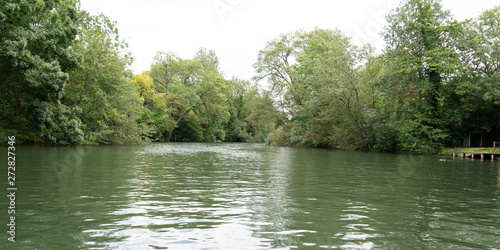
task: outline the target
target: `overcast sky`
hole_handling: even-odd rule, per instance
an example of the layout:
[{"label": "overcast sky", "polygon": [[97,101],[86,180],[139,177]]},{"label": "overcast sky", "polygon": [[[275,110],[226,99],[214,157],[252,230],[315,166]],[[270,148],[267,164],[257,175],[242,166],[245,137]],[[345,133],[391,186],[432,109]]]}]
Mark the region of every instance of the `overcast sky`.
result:
[{"label": "overcast sky", "polygon": [[[132,68],[136,74],[149,69],[156,51],[172,51],[184,59],[192,58],[197,50],[202,47],[214,50],[219,57],[220,67],[227,78],[234,76],[244,79],[249,79],[255,74],[252,66],[256,61],[258,52],[268,42],[282,34],[302,29],[310,30],[316,27],[326,29],[339,29],[352,38],[356,44],[369,43],[381,50],[385,43],[379,34],[385,24],[385,15],[392,9],[399,4],[399,0],[312,0],[306,1],[288,0],[121,0],[81,0],[81,7],[93,14],[101,12],[117,23],[121,37],[128,41],[129,47],[135,58]],[[456,19],[461,20],[478,16],[482,11],[500,4],[500,0],[443,0],[444,9],[450,10]]]}]

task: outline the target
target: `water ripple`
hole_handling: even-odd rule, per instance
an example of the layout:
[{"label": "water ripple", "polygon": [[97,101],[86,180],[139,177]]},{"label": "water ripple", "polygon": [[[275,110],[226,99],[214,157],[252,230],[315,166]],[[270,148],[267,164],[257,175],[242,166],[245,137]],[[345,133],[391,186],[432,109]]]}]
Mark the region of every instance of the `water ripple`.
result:
[{"label": "water ripple", "polygon": [[[19,216],[20,220],[18,245],[20,249],[201,249],[318,249],[328,248],[347,249],[470,249],[496,249],[500,244],[500,168],[488,162],[455,161],[437,165],[434,157],[383,154],[277,147],[267,147],[261,144],[243,144],[155,143],[147,146],[76,147],[19,147],[19,154],[33,156],[19,161]],[[10,249],[2,240],[0,249]]]}]

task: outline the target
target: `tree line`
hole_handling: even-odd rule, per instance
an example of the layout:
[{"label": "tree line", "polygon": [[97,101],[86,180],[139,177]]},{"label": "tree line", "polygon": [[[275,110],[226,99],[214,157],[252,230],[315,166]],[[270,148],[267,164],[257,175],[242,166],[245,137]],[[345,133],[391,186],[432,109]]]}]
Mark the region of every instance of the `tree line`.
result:
[{"label": "tree line", "polygon": [[92,15],[80,9],[77,0],[53,0],[41,1],[23,0],[18,1],[1,1],[0,6],[0,49],[0,105],[2,109],[0,116],[0,135],[13,135],[25,142],[56,144],[112,144],[139,143],[153,141],[198,141],[203,142],[226,141],[262,142],[274,128],[280,114],[274,106],[270,94],[263,91],[254,83],[236,78],[228,80],[223,77],[216,54],[211,50],[200,48],[192,59],[181,59],[172,52],[158,52],[149,71],[134,75],[129,69],[133,59],[126,42],[120,38],[115,24],[102,14]]},{"label": "tree line", "polygon": [[310,31],[300,31],[284,34],[269,43],[260,52],[255,67],[257,71],[256,80],[267,79],[272,86],[272,93],[278,102],[277,106],[287,119],[269,135],[268,143],[274,145],[294,145],[343,149],[400,152],[434,153],[445,147],[461,146],[465,135],[474,131],[488,132],[492,140],[500,140],[500,6],[484,11],[479,17],[459,22],[454,19],[449,11],[444,10],[440,0],[405,0],[387,16],[388,23],[383,32],[386,45],[382,54],[376,55],[370,45],[356,46],[341,31],[317,29]]},{"label": "tree line", "polygon": [[[126,42],[120,38],[116,24],[103,15],[91,15],[80,8],[77,0],[17,1],[4,0],[0,4],[0,135],[13,135],[26,142],[58,144],[118,144],[157,141],[187,141],[210,142],[220,141],[265,142],[270,145],[285,145],[371,151],[432,153],[444,146],[459,146],[468,131],[490,131],[492,138],[500,139],[500,39],[500,6],[485,11],[478,17],[459,22],[454,19],[449,11],[444,10],[440,0],[405,0],[387,16],[388,24],[383,33],[386,44],[383,54],[377,54],[369,44],[357,46],[340,30],[315,29],[308,31],[301,30],[281,35],[271,41],[259,52],[255,65],[256,75],[251,81],[236,78],[226,79],[219,66],[219,60],[214,51],[200,48],[191,59],[180,58],[173,52],[157,52],[149,71],[134,75],[129,68],[133,59]],[[262,90],[258,82],[267,82],[271,90]]]}]

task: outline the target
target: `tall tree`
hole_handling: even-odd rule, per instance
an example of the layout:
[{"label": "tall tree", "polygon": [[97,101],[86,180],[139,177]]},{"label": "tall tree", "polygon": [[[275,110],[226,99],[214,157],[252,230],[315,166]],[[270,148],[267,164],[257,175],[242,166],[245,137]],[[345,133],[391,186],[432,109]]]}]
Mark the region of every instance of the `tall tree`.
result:
[{"label": "tall tree", "polygon": [[344,113],[355,126],[362,139],[363,147],[370,150],[370,143],[368,131],[366,124],[364,110],[365,103],[362,98],[364,98],[364,87],[361,81],[361,66],[366,55],[370,54],[370,47],[359,48],[351,44],[348,37],[344,36],[339,30],[326,30],[316,29],[308,34],[307,45],[306,49],[298,57],[299,66],[297,70],[298,74],[297,78],[300,86],[309,104],[318,103],[313,105],[312,110],[308,110],[302,109],[303,111],[310,112],[316,109],[329,110],[333,111],[328,116],[325,112],[317,117],[323,120],[327,118],[335,120],[340,117],[334,118],[335,114]]},{"label": "tall tree", "polygon": [[78,57],[71,48],[78,33],[78,19],[76,1],[72,0],[49,0],[45,1],[25,0],[10,1],[5,0],[0,3],[0,57],[0,104],[2,111],[0,115],[0,128],[5,129],[11,129],[15,131],[25,139],[32,141],[47,141],[55,143],[74,143],[82,140],[83,134],[80,128],[80,122],[74,115],[75,110],[69,109],[60,103],[68,77],[68,72],[78,66]]},{"label": "tall tree", "polygon": [[[498,38],[500,35],[500,5],[488,10],[484,11],[478,18],[471,19],[464,23],[464,32],[457,36],[456,43],[460,53],[462,64],[455,77],[450,83],[446,85],[446,98],[445,102],[447,110],[452,114],[450,124],[456,138],[454,144],[461,144],[461,137],[466,133],[472,131],[483,131],[492,132],[500,130],[500,72],[500,42]],[[497,132],[491,139],[500,139],[500,132]]]},{"label": "tall tree", "polygon": [[[369,54],[369,50],[358,48],[350,43],[349,38],[345,36],[338,30],[328,30],[316,29],[309,32],[299,31],[281,36],[267,44],[266,48],[260,51],[255,67],[257,71],[256,80],[267,79],[271,86],[271,90],[285,112],[283,127],[270,137],[278,141],[288,141],[280,137],[289,137],[289,143],[310,146],[350,148],[370,148],[369,136],[364,115],[365,111],[364,88],[361,82],[364,57]],[[287,131],[279,136],[280,131]],[[352,126],[356,128],[353,134]]]},{"label": "tall tree", "polygon": [[389,14],[387,18],[389,24],[386,28],[384,36],[387,44],[387,51],[394,54],[397,61],[397,68],[400,73],[415,75],[418,80],[416,86],[419,96],[433,111],[437,110],[441,84],[460,66],[460,60],[453,41],[456,33],[460,32],[461,25],[452,19],[450,12],[442,9],[441,0],[407,0]]},{"label": "tall tree", "polygon": [[389,14],[387,18],[388,22],[384,35],[387,45],[386,50],[388,55],[395,63],[395,68],[399,84],[403,85],[400,90],[407,93],[410,98],[404,114],[403,121],[398,127],[400,136],[400,146],[403,150],[426,152],[432,151],[449,135],[445,127],[446,123],[442,118],[443,111],[442,106],[443,85],[451,79],[460,65],[459,55],[454,40],[457,34],[461,32],[461,25],[452,19],[450,12],[442,9],[441,0],[406,0]]},{"label": "tall tree", "polygon": [[80,118],[85,125],[84,131],[86,143],[116,144],[129,143],[134,143],[142,141],[146,132],[142,125],[137,123],[143,111],[141,100],[136,85],[132,83],[129,77],[131,74],[127,68],[132,61],[132,57],[127,51],[127,44],[119,38],[118,31],[115,24],[103,15],[92,16],[85,12],[80,12],[82,19],[80,29],[80,33],[74,48],[82,57],[83,61],[79,69],[72,71],[71,76],[64,99],[67,105],[77,107],[82,110]]},{"label": "tall tree", "polygon": [[466,26],[465,34],[461,40],[463,55],[462,60],[464,63],[463,68],[468,69],[468,75],[477,78],[481,78],[481,86],[485,89],[484,98],[500,106],[500,21],[500,5],[488,10],[484,11],[479,17],[471,20]]},{"label": "tall tree", "polygon": [[304,49],[304,32],[299,32],[284,34],[266,44],[265,48],[259,51],[257,61],[254,65],[254,67],[257,73],[253,80],[260,81],[265,79],[270,86],[271,92],[278,102],[278,104],[283,111],[292,114],[294,113],[294,104],[301,104],[301,94],[297,87],[295,80],[296,58],[298,54]]}]

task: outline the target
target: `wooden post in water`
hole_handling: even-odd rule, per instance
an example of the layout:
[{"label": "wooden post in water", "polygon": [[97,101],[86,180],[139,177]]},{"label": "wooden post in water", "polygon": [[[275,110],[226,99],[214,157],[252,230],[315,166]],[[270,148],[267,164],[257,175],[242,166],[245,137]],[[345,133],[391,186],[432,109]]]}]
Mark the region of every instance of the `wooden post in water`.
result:
[{"label": "wooden post in water", "polygon": [[482,152],[481,154],[480,158],[481,156],[481,161],[485,160],[484,159],[484,154]]}]

